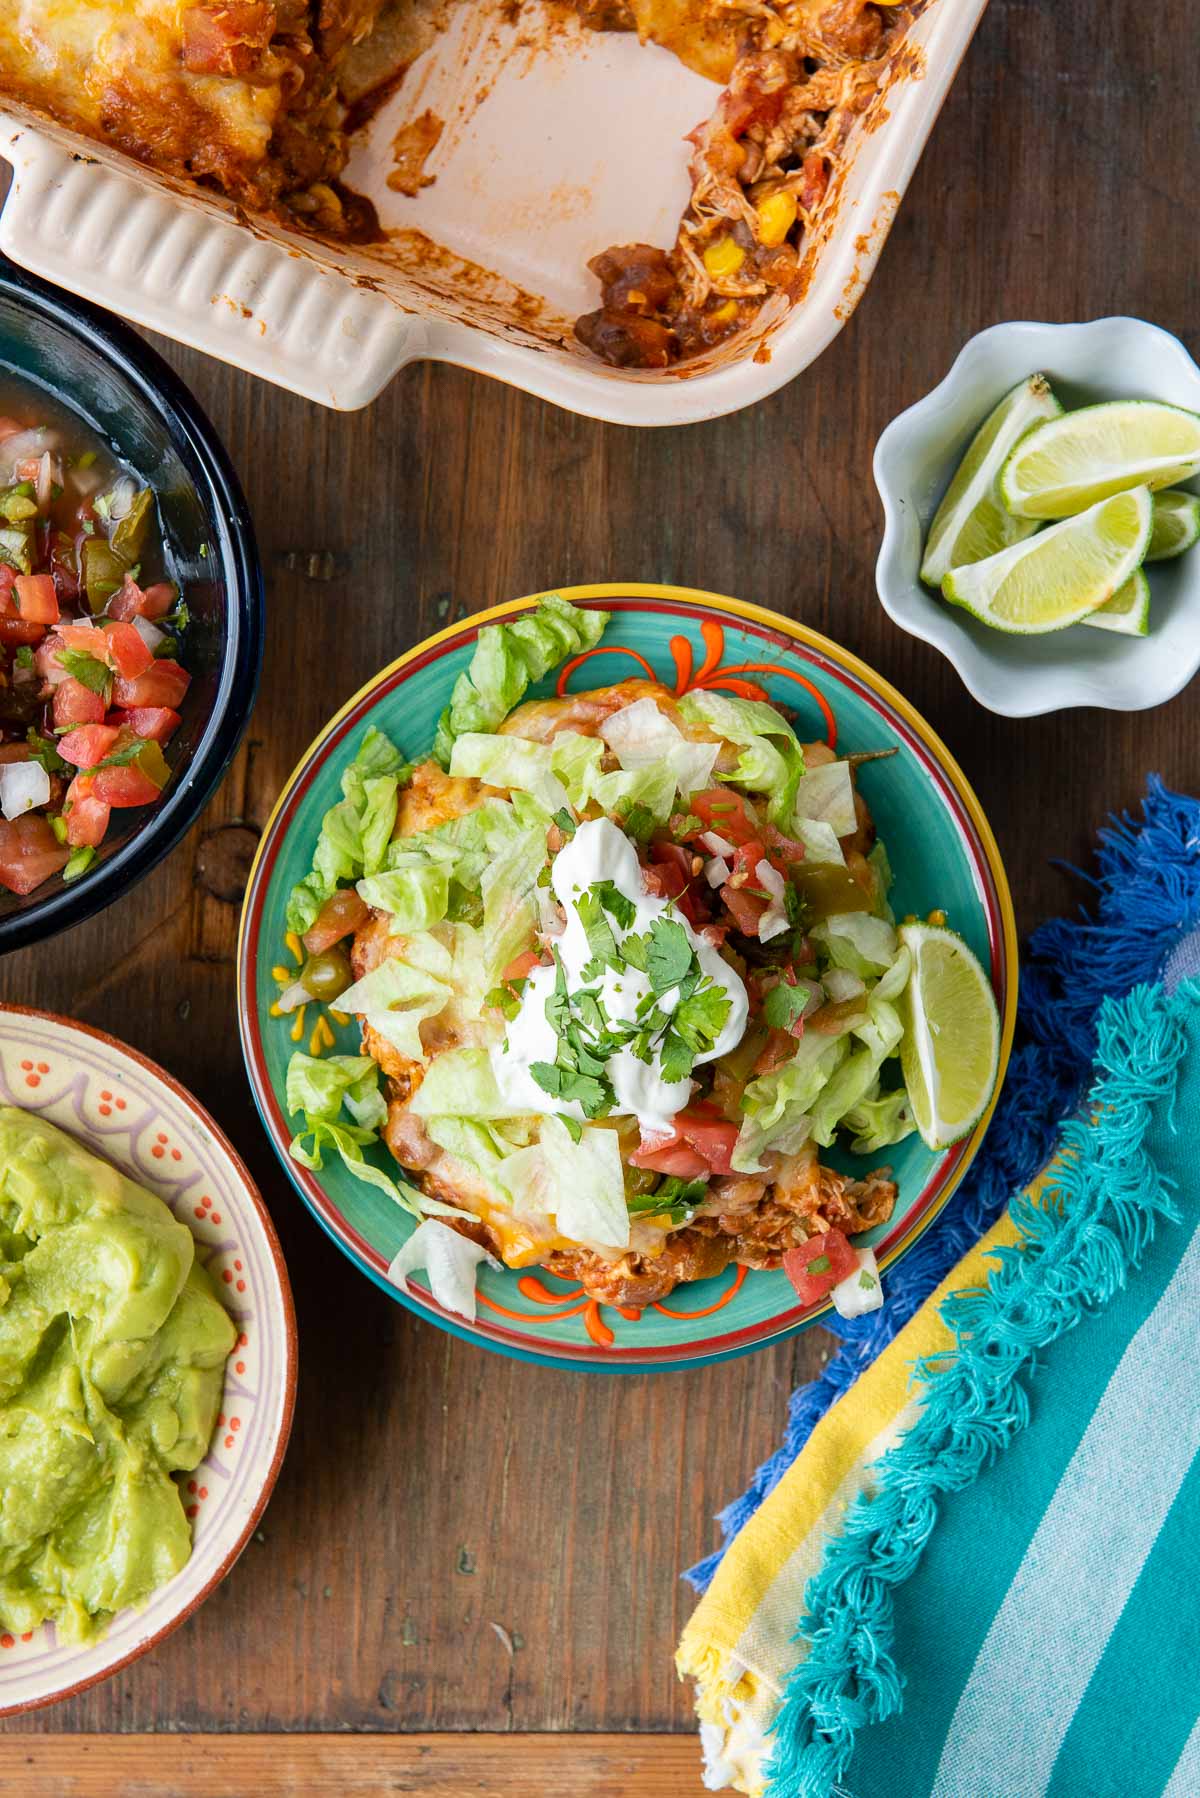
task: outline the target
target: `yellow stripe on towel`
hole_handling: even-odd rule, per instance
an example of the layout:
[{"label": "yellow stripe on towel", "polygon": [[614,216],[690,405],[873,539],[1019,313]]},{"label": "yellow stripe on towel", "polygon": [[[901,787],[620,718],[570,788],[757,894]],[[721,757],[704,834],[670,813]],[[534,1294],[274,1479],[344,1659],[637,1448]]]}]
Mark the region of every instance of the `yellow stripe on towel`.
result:
[{"label": "yellow stripe on towel", "polygon": [[[959,1262],[917,1314],[816,1425],[800,1454],[728,1549],[709,1588],[683,1632],[676,1659],[679,1675],[696,1681],[696,1703],[710,1784],[730,1784],[755,1796],[765,1788],[762,1769],[769,1755],[768,1735],[788,1674],[803,1650],[792,1639],[803,1614],[805,1589],[850,1503],[872,1484],[871,1468],[915,1418],[921,1400],[910,1391],[913,1363],[948,1351],[954,1343],[938,1312],[942,1301],[954,1291],[985,1284],[992,1267],[989,1251],[1018,1243],[1019,1236],[1007,1210],[989,1233]],[[1036,1197],[1048,1177],[1044,1174],[1030,1190]]]}]

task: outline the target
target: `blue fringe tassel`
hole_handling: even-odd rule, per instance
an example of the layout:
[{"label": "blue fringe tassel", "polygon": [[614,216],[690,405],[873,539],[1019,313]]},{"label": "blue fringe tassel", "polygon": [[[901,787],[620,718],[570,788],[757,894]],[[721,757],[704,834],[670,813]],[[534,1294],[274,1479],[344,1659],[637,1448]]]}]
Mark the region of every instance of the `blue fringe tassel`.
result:
[{"label": "blue fringe tassel", "polygon": [[1154,1109],[1171,1100],[1188,1041],[1183,1017],[1200,999],[1195,985],[1176,1001],[1159,986],[1145,986],[1100,1008],[1098,1054],[1099,1076],[1088,1101],[1092,1120],[1067,1123],[1054,1193],[1038,1205],[1026,1197],[1014,1201],[1013,1214],[1024,1239],[1023,1248],[1000,1250],[986,1287],[952,1294],[942,1306],[942,1317],[957,1339],[953,1355],[917,1365],[916,1377],[927,1388],[924,1408],[902,1441],[881,1460],[875,1496],[856,1500],[806,1593],[808,1612],[799,1629],[810,1653],[789,1675],[768,1774],[768,1798],[828,1798],[847,1774],[859,1729],[899,1713],[904,1683],[894,1652],[894,1588],[913,1574],[935,1523],[941,1495],[967,1487],[1028,1421],[1029,1399],[1023,1382],[1040,1350],[1106,1303],[1137,1265],[1160,1220],[1179,1221],[1171,1187],[1144,1147]]},{"label": "blue fringe tassel", "polygon": [[1032,1179],[1050,1156],[1061,1120],[1075,1107],[1094,1064],[1098,1010],[1106,996],[1124,996],[1137,985],[1156,978],[1175,943],[1200,920],[1200,804],[1150,776],[1140,822],[1127,814],[1115,816],[1099,834],[1095,873],[1081,875],[1095,890],[1094,915],[1052,921],[1035,932],[1022,966],[1016,1046],[992,1124],[968,1175],[937,1221],[888,1277],[888,1304],[857,1320],[832,1319],[827,1325],[844,1343],[817,1379],[793,1393],[781,1447],[758,1468],[747,1491],[719,1514],[724,1544],[683,1576],[699,1591],[707,1589],[726,1549],[797,1456],[820,1418],[911,1318],[957,1262],[993,1223],[1011,1194]]}]

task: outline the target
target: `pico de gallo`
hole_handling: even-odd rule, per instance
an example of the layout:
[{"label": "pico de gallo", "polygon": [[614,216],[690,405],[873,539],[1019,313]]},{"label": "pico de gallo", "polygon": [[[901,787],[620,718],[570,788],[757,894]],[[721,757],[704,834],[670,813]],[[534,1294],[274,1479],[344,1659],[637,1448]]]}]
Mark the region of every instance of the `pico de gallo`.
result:
[{"label": "pico de gallo", "polygon": [[108,830],[113,812],[156,805],[171,778],[165,750],[181,724],[181,709],[190,681],[180,650],[189,615],[169,570],[154,491],[117,462],[104,442],[64,412],[51,417],[42,396],[0,389],[0,886],[23,897],[56,875],[73,882],[89,869]]}]

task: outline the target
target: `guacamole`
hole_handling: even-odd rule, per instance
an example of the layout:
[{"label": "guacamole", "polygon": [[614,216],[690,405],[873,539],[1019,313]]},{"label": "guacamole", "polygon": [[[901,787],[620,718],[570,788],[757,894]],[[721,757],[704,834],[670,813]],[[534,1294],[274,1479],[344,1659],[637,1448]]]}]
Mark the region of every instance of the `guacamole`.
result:
[{"label": "guacamole", "polygon": [[195,1468],[207,1450],[223,1388],[224,1366],[236,1330],[196,1257],[193,1237],[159,1198],[122,1175],[54,1126],[15,1107],[0,1106],[0,1627],[23,1634],[49,1618],[66,1639],[83,1640],[96,1633],[118,1609],[143,1601],[187,1562],[192,1533],[173,1473]]}]

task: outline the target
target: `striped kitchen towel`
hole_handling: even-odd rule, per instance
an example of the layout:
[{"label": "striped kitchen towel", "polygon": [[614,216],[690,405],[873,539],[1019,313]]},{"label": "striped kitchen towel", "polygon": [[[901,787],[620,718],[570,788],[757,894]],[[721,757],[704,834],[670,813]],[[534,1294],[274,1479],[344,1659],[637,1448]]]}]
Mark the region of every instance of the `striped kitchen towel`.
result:
[{"label": "striped kitchen towel", "polygon": [[[1200,1608],[1195,1597],[1200,1566],[1200,1404],[1193,1342],[1200,1290],[1200,1194],[1191,1169],[1200,1130],[1200,939],[1188,935],[1200,881],[1200,843],[1179,827],[1191,802],[1157,791],[1150,804],[1171,802],[1173,826],[1135,915],[1143,940],[1106,966],[1101,926],[1093,925],[1093,962],[1119,991],[1123,971],[1166,967],[1167,986],[1146,985],[1101,1009],[1096,1083],[1085,1121],[1068,1125],[1062,1154],[808,1433],[802,1450],[735,1539],[680,1645],[680,1670],[694,1679],[711,1783],[784,1798],[932,1798],[1200,1798]],[[1079,1035],[1095,1033],[1076,993]],[[1109,929],[1120,921],[1109,889]]]}]

